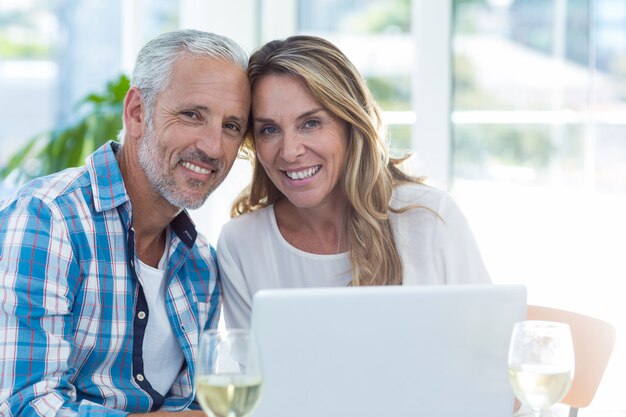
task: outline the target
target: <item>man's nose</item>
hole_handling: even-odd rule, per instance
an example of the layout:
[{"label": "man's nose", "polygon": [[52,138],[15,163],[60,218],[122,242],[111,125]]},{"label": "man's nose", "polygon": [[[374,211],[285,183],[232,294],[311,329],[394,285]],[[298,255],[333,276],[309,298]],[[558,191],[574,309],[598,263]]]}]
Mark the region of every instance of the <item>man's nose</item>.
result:
[{"label": "man's nose", "polygon": [[209,157],[217,159],[223,156],[223,133],[221,124],[219,125],[210,125],[205,127],[200,133],[197,142],[197,147],[206,153]]}]

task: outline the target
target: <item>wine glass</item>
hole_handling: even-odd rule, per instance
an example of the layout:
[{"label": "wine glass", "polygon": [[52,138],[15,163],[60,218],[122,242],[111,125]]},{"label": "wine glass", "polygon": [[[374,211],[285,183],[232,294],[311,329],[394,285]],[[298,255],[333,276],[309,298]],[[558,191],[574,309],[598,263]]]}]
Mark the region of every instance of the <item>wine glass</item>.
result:
[{"label": "wine glass", "polygon": [[211,417],[243,417],[248,415],[257,404],[261,391],[262,380],[258,348],[252,331],[244,329],[207,330],[202,333],[196,367],[195,387],[197,399],[205,413]]},{"label": "wine glass", "polygon": [[511,339],[508,358],[509,379],[513,392],[520,402],[530,408],[533,412],[527,414],[538,417],[551,415],[549,409],[566,395],[571,385],[574,371],[574,350],[569,326],[564,323],[528,320],[515,323]]}]

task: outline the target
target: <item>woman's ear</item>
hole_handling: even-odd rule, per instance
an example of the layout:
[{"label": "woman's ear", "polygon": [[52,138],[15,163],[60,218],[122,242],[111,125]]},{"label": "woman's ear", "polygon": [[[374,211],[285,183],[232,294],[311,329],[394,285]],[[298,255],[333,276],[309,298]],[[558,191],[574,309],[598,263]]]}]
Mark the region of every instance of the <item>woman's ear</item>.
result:
[{"label": "woman's ear", "polygon": [[145,107],[139,89],[135,87],[131,87],[127,93],[124,102],[124,113],[123,113],[126,130],[127,135],[134,138],[138,138],[143,135],[145,128]]}]

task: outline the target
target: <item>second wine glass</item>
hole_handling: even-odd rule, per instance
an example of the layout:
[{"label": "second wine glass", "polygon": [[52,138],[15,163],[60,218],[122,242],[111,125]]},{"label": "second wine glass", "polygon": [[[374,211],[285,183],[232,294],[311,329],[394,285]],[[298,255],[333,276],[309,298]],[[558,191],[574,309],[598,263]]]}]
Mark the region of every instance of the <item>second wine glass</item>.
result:
[{"label": "second wine glass", "polygon": [[544,321],[528,321],[517,322],[514,327],[510,345],[508,360],[509,378],[513,392],[520,402],[532,409],[532,416],[550,416],[549,409],[566,395],[571,385],[574,371],[574,350],[569,326],[563,323]]}]

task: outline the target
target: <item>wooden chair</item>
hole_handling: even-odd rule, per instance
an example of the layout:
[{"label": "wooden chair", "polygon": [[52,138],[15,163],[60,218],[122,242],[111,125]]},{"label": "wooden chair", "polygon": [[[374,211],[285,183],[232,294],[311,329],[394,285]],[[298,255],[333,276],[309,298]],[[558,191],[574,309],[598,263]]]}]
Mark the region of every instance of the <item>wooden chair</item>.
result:
[{"label": "wooden chair", "polygon": [[576,417],[579,408],[587,407],[593,399],[599,385],[612,352],[615,340],[615,330],[613,326],[606,322],[598,319],[568,311],[540,306],[528,305],[527,317],[530,320],[543,320],[567,323],[570,327],[574,346],[575,358],[575,370],[572,385],[568,393],[560,402],[570,407],[569,417]]}]

